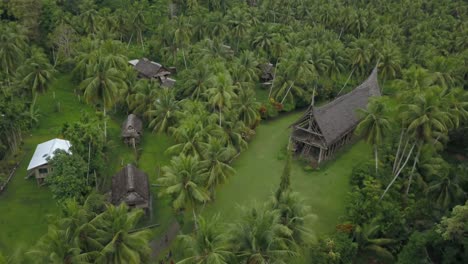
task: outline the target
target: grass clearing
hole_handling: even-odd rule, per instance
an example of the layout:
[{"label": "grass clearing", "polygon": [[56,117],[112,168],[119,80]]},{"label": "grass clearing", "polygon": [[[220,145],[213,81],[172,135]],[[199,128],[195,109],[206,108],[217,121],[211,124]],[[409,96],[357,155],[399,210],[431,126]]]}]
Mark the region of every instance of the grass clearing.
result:
[{"label": "grass clearing", "polygon": [[[83,112],[96,113],[90,105],[80,101],[74,93],[74,86],[69,75],[62,75],[55,80],[48,92],[38,97],[37,104],[41,115],[38,126],[24,137],[24,144],[22,148],[24,152],[24,157],[15,175],[5,191],[0,196],[0,224],[3,228],[0,234],[0,252],[10,252],[14,249],[22,246],[29,249],[47,230],[47,216],[51,214],[57,214],[59,209],[50,192],[46,186],[39,187],[34,179],[25,180],[27,166],[38,144],[56,137],[60,137],[60,133],[63,123],[79,121]],[[124,117],[111,117],[108,123],[108,146],[105,171],[105,184],[101,187],[105,191],[109,189],[112,175],[116,173],[121,167],[131,162],[135,162],[136,158],[132,149],[124,144],[120,138],[120,127]],[[147,172],[150,178],[150,182],[154,183],[159,167],[168,163],[169,157],[164,154],[165,149],[172,144],[172,140],[166,135],[158,135],[145,131],[141,146],[141,154],[138,164],[143,171]],[[155,234],[163,232],[173,219],[173,214],[168,201],[157,198],[155,188],[151,187],[153,194],[153,215],[144,220],[141,224],[160,223],[160,227],[155,229]]]},{"label": "grass clearing", "polygon": [[[281,159],[281,152],[286,146],[290,131],[288,126],[296,120],[302,113],[295,112],[270,121],[262,122],[256,131],[256,135],[250,143],[248,149],[232,164],[237,172],[227,183],[219,187],[215,202],[206,206],[202,214],[208,217],[215,214],[219,213],[223,219],[230,223],[238,218],[239,210],[238,205],[246,206],[256,203],[262,203],[268,200],[270,195],[275,191],[278,185],[285,161]],[[353,167],[358,163],[366,160],[371,157],[371,148],[363,142],[359,142],[342,150],[334,160],[329,162],[319,170],[310,172],[304,170],[304,164],[298,161],[293,161],[291,180],[294,190],[300,192],[317,218],[309,227],[317,234],[323,234],[333,231],[341,216],[344,212],[349,186],[349,178]]]}]

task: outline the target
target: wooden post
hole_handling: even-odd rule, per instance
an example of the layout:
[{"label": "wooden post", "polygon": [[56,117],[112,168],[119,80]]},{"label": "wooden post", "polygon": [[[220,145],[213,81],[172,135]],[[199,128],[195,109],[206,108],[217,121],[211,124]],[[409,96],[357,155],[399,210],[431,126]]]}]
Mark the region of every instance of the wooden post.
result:
[{"label": "wooden post", "polygon": [[319,164],[322,160],[323,150],[324,149],[320,148],[319,157],[318,162]]}]

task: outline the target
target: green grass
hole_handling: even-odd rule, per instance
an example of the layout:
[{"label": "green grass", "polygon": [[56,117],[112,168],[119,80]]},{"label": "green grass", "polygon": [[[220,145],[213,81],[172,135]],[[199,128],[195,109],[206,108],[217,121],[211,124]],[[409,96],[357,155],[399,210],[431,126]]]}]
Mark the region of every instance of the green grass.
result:
[{"label": "green grass", "polygon": [[[217,191],[216,201],[212,205],[207,205],[202,214],[208,216],[219,213],[226,222],[232,222],[238,217],[239,211],[238,205],[246,206],[256,203],[262,203],[268,200],[273,191],[277,188],[284,164],[284,160],[279,159],[281,151],[286,147],[289,135],[288,126],[299,117],[302,113],[292,113],[273,120],[261,123],[257,130],[254,139],[250,142],[249,147],[233,164],[237,172],[226,184],[219,187]],[[344,212],[349,186],[349,178],[353,167],[358,163],[371,157],[371,150],[364,142],[358,142],[340,152],[334,161],[330,161],[318,171],[308,172],[304,171],[304,164],[298,161],[293,162],[291,179],[294,190],[300,192],[317,218],[308,226],[317,234],[332,232]]]},{"label": "green grass", "polygon": [[[47,187],[38,187],[34,179],[25,180],[26,168],[35,149],[38,144],[56,137],[60,137],[60,131],[63,124],[67,122],[71,123],[79,120],[83,112],[96,113],[91,106],[80,101],[74,93],[74,88],[69,75],[59,76],[48,92],[38,97],[37,105],[41,114],[39,125],[24,137],[24,143],[23,147],[24,157],[15,175],[4,193],[0,194],[0,226],[2,226],[0,234],[0,251],[7,252],[21,246],[28,248],[34,244],[40,236],[47,232],[47,215],[58,213],[59,209]],[[108,123],[108,138],[104,185],[100,187],[104,192],[109,190],[111,176],[126,164],[136,162],[136,158],[132,149],[124,144],[120,138],[120,126],[124,117],[113,116]],[[159,167],[168,163],[169,157],[164,154],[165,149],[172,144],[170,138],[164,135],[157,135],[146,131],[140,149],[141,155],[137,165],[148,174],[152,183],[156,178]],[[154,199],[153,206],[153,215],[144,220],[141,224],[160,223],[161,227],[155,229],[155,234],[162,233],[174,218],[168,202],[157,197],[157,190],[152,186]],[[56,111],[59,104],[61,111]]]}]

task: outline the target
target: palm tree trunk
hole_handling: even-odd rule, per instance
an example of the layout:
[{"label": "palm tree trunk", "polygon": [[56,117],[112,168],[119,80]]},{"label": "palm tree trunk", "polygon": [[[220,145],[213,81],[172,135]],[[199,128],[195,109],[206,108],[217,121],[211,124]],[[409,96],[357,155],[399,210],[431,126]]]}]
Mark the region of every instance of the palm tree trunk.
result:
[{"label": "palm tree trunk", "polygon": [[421,153],[422,145],[424,144],[420,143],[419,142],[418,150],[414,161],[413,164],[409,179],[409,180],[405,194],[405,197],[407,197],[409,192],[412,181],[412,180],[416,165],[418,163],[420,154]]},{"label": "palm tree trunk", "polygon": [[269,93],[268,99],[271,98],[272,91],[274,86],[274,82],[276,78],[277,68],[279,60],[279,58],[278,58],[275,65],[275,68],[272,82]]},{"label": "palm tree trunk", "polygon": [[399,170],[401,162],[403,161],[406,151],[409,141],[409,139],[407,139],[407,140],[404,147],[400,157],[399,158],[399,159],[394,172],[392,173],[395,174]]},{"label": "palm tree trunk", "polygon": [[88,153],[88,163],[87,176],[86,180],[87,178],[87,185],[89,185],[89,177],[90,165],[91,149],[91,141],[89,141],[88,148],[89,148]]},{"label": "palm tree trunk", "polygon": [[376,144],[374,144],[374,148],[375,162],[376,176],[378,172],[378,149]]},{"label": "palm tree trunk", "polygon": [[104,138],[106,142],[107,139],[107,127],[106,112],[106,108],[104,105],[103,109],[104,121]]},{"label": "palm tree trunk", "polygon": [[220,108],[219,113],[219,125],[221,128],[222,122],[221,124],[222,120],[221,117],[222,119],[222,113]]},{"label": "palm tree trunk", "polygon": [[342,91],[346,86],[351,77],[354,72],[356,68],[357,67],[353,67],[353,68],[348,78],[343,86],[337,95],[338,97]]},{"label": "palm tree trunk", "polygon": [[409,152],[407,157],[402,167],[400,168],[398,172],[389,184],[384,191],[384,192],[380,198],[379,201],[381,201],[390,188],[393,184],[400,174],[402,170],[405,166],[409,160],[410,157],[413,150],[415,146],[415,144],[413,144],[413,145]]},{"label": "palm tree trunk", "polygon": [[402,139],[403,139],[404,130],[403,128],[400,134],[400,137],[398,145],[397,152],[395,156],[394,161],[392,172],[394,175],[396,168],[397,162],[401,148]]},{"label": "palm tree trunk", "polygon": [[193,203],[192,210],[194,222],[194,226],[196,232],[198,229],[197,216],[195,210],[195,206]]},{"label": "palm tree trunk", "polygon": [[131,42],[133,35],[133,31],[132,33],[129,40],[127,47],[127,49],[128,49]]},{"label": "palm tree trunk", "polygon": [[182,52],[184,63],[185,69],[189,68],[187,67],[187,63],[184,50],[182,48]]},{"label": "palm tree trunk", "polygon": [[281,102],[282,105],[283,103],[290,91],[295,82],[293,81],[289,88],[288,89],[286,93]]}]

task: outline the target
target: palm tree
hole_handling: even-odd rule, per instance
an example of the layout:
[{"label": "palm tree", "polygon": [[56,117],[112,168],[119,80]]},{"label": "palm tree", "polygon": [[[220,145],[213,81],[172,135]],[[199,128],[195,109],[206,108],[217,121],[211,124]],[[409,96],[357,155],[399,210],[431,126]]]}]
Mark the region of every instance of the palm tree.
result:
[{"label": "palm tree", "polygon": [[15,23],[10,23],[6,24],[0,24],[0,30],[3,34],[0,34],[0,66],[6,77],[9,82],[11,76],[22,61],[24,57],[26,48],[26,32],[24,28]]},{"label": "palm tree", "polygon": [[91,74],[91,76],[81,82],[80,86],[84,91],[84,96],[87,101],[94,101],[98,102],[102,105],[103,109],[104,119],[104,138],[107,139],[107,128],[106,109],[111,108],[118,98],[118,93],[119,89],[124,89],[127,85],[124,80],[125,78],[124,74],[120,71],[114,68],[107,69],[102,62],[98,62],[97,64],[93,66],[93,71]]},{"label": "palm tree", "polygon": [[396,47],[393,45],[385,45],[382,50],[378,55],[379,60],[379,64],[378,66],[380,75],[381,75],[383,80],[387,80],[391,78],[395,78],[400,71],[401,57],[398,47]]},{"label": "palm tree", "polygon": [[163,89],[160,94],[159,98],[153,101],[153,103],[149,110],[145,112],[145,114],[150,122],[148,126],[153,129],[151,130],[158,133],[163,132],[167,132],[170,127],[176,123],[175,113],[180,109],[178,101],[175,98],[172,90],[167,89]]},{"label": "palm tree", "polygon": [[185,97],[190,96],[194,99],[197,100],[205,93],[209,86],[209,81],[213,76],[212,72],[206,61],[203,60],[191,69],[182,71],[179,75],[181,80],[181,84],[176,87],[183,91],[180,93]]},{"label": "palm tree", "polygon": [[260,106],[260,103],[256,101],[255,93],[252,89],[245,87],[247,88],[240,88],[238,93],[237,100],[235,100],[232,107],[238,111],[238,116],[239,120],[243,121],[246,126],[253,128],[257,124],[260,119],[260,114],[259,110]]},{"label": "palm tree", "polygon": [[148,230],[134,231],[139,220],[145,213],[140,209],[129,211],[125,203],[122,203],[118,206],[109,205],[106,211],[102,213],[89,222],[96,228],[95,239],[101,243],[104,247],[100,251],[95,263],[146,263],[149,259],[151,251],[149,244],[149,240],[152,233]]},{"label": "palm tree", "polygon": [[135,91],[128,96],[127,102],[129,110],[135,113],[142,114],[146,112],[147,110],[151,108],[152,104],[158,100],[158,92],[161,88],[158,82],[153,80],[139,79],[135,85]]},{"label": "palm tree", "polygon": [[176,156],[172,158],[169,166],[164,166],[162,169],[163,173],[162,177],[157,180],[164,188],[161,193],[163,195],[169,195],[172,199],[172,205],[175,210],[183,210],[191,206],[194,219],[195,229],[197,229],[197,219],[196,208],[198,204],[208,202],[210,199],[209,194],[203,186],[203,182],[205,182],[206,175],[206,171],[202,166],[196,157],[187,156],[183,155]]},{"label": "palm tree", "polygon": [[383,141],[390,126],[390,122],[385,116],[385,103],[380,100],[372,100],[368,105],[367,110],[361,109],[359,110],[363,116],[363,118],[356,128],[356,133],[360,135],[364,136],[367,142],[373,146],[375,159],[375,168],[377,174],[378,168],[378,147]]},{"label": "palm tree", "polygon": [[41,49],[32,49],[31,53],[31,57],[27,59],[23,65],[19,67],[17,73],[20,80],[21,85],[25,88],[30,89],[33,97],[37,97],[37,93],[43,93],[46,91],[53,79],[53,75],[55,71],[44,53]]},{"label": "palm tree", "polygon": [[202,217],[198,217],[198,229],[191,235],[179,235],[179,239],[185,244],[184,251],[188,253],[188,257],[178,262],[178,264],[190,263],[209,264],[225,264],[229,263],[228,261],[232,256],[227,243],[226,237],[219,229],[219,216],[217,215],[207,221]]},{"label": "palm tree", "polygon": [[234,251],[237,257],[237,263],[247,263],[266,264],[274,262],[284,261],[288,258],[295,255],[295,252],[290,248],[292,236],[292,231],[287,227],[281,224],[279,211],[269,210],[263,207],[256,206],[251,208],[242,208],[242,217],[239,222],[232,225],[230,229],[230,240]]},{"label": "palm tree", "polygon": [[466,198],[466,195],[461,187],[460,188],[459,182],[458,175],[463,173],[460,166],[458,169],[453,169],[448,171],[444,171],[442,176],[438,177],[438,179],[432,182],[427,190],[427,194],[430,199],[435,202],[436,207],[442,210],[448,210],[454,205]]},{"label": "palm tree", "polygon": [[366,255],[370,254],[379,258],[387,260],[393,260],[393,256],[389,250],[384,247],[392,244],[396,243],[396,240],[387,238],[375,238],[378,233],[379,226],[374,224],[368,224],[363,226],[356,226],[354,232],[353,239],[358,245],[358,254],[362,255]]},{"label": "palm tree", "polygon": [[229,75],[224,73],[220,73],[212,79],[211,89],[210,87],[207,91],[207,95],[209,96],[209,101],[213,108],[219,112],[219,126],[221,126],[222,120],[222,111],[231,107],[232,101],[236,96],[234,92],[234,87],[231,79]]},{"label": "palm tree", "polygon": [[[174,137],[177,143],[166,150],[167,153],[176,154],[180,153],[186,155],[191,155],[197,157],[201,157],[202,149],[202,144],[207,136],[206,129],[203,123],[198,122],[195,118],[189,118],[184,120],[186,121],[176,128],[173,128],[172,131]],[[185,111],[182,113],[187,114]]]},{"label": "palm tree", "polygon": [[258,67],[259,64],[252,51],[242,51],[239,57],[235,59],[235,63],[233,63],[230,70],[235,83],[239,82],[244,83],[253,83],[257,82],[260,71]]},{"label": "palm tree", "polygon": [[414,96],[414,102],[402,106],[402,115],[404,119],[408,121],[408,133],[416,140],[417,150],[406,191],[406,196],[409,192],[413,174],[421,152],[422,145],[426,142],[434,143],[438,141],[439,137],[435,138],[435,135],[440,134],[444,134],[448,131],[447,127],[451,126],[451,121],[449,113],[440,105],[440,91],[437,89],[433,89],[422,94],[418,94]]},{"label": "palm tree", "polygon": [[203,161],[200,161],[203,167],[207,168],[207,182],[206,187],[210,190],[212,199],[214,199],[215,189],[216,186],[226,181],[230,177],[235,174],[235,171],[229,164],[232,159],[237,152],[229,146],[225,148],[225,143],[221,140],[214,137],[210,137],[208,143],[202,143],[203,150],[202,153]]}]

